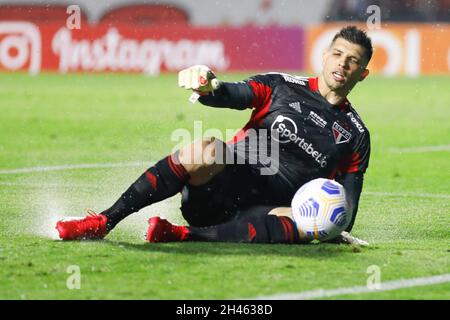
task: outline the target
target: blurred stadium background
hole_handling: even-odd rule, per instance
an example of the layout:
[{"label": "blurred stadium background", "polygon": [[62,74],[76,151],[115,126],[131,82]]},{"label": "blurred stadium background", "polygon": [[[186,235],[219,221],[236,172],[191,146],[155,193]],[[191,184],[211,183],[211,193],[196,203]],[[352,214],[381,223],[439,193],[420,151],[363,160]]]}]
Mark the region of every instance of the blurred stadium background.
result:
[{"label": "blurred stadium background", "polygon": [[297,0],[246,0],[245,4],[239,0],[220,1],[212,2],[207,0],[139,1],[114,0],[98,1],[80,0],[73,4],[80,6],[80,29],[68,30],[65,25],[69,15],[66,8],[73,3],[64,0],[44,1],[0,0],[0,70],[11,71],[29,71],[32,75],[43,71],[70,72],[141,72],[154,75],[167,71],[175,71],[197,63],[206,64],[218,71],[232,71],[303,70],[317,72],[320,68],[320,53],[338,26],[349,21],[364,26],[371,14],[366,12],[369,5],[378,5],[381,16],[381,29],[370,30],[377,52],[371,66],[372,71],[391,76],[396,75],[447,74],[450,66],[449,42],[450,34],[450,0],[410,1],[321,0],[317,1]]}]

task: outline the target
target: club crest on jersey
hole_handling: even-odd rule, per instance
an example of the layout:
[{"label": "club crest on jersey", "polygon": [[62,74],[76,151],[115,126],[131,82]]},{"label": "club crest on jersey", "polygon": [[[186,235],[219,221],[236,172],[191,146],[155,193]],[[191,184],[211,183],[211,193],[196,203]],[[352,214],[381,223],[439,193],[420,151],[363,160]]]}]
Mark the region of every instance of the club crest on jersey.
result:
[{"label": "club crest on jersey", "polygon": [[349,132],[336,122],[334,122],[332,128],[333,136],[336,144],[340,144],[348,142],[350,140],[351,136],[350,132]]}]

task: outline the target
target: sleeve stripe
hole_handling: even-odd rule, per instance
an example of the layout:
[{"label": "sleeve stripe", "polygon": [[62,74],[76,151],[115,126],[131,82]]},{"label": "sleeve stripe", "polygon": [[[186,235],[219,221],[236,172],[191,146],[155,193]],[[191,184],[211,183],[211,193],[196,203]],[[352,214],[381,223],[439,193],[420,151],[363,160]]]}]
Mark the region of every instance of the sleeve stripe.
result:
[{"label": "sleeve stripe", "polygon": [[342,162],[338,165],[338,169],[337,170],[342,173],[352,173],[360,171],[361,159],[360,155],[358,152],[354,152],[348,157],[344,158]]},{"label": "sleeve stripe", "polygon": [[248,129],[253,128],[257,128],[261,124],[268,112],[272,102],[272,88],[262,83],[253,80],[249,82],[250,85],[254,94],[254,97],[251,103],[251,105],[254,109],[248,122],[235,136],[229,143],[236,143],[240,141],[246,137],[246,133]]}]

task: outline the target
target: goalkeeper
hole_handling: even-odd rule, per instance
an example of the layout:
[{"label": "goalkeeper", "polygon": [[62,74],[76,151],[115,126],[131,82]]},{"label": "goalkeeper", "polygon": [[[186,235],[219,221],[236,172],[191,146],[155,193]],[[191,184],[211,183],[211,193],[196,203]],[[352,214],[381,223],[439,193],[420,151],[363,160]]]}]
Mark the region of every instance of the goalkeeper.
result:
[{"label": "goalkeeper", "polygon": [[[174,226],[167,221],[157,217],[151,218],[147,240],[153,242],[193,240],[222,241],[279,242],[293,243],[299,241],[289,206],[293,196],[300,186],[316,178],[334,178],[344,186],[352,207],[352,219],[346,230],[336,241],[349,242],[352,238],[348,235],[354,224],[363,183],[363,176],[368,166],[370,154],[370,143],[369,132],[346,97],[357,83],[365,79],[369,72],[367,68],[373,51],[370,39],[363,31],[353,27],[345,27],[336,34],[329,48],[323,55],[323,70],[317,78],[300,77],[277,73],[258,75],[238,83],[220,82],[207,66],[194,66],[179,72],[179,85],[194,92],[201,103],[208,106],[241,109],[252,108],[253,112],[249,121],[230,142],[226,143],[214,138],[206,138],[195,142],[162,159],[142,174],[111,207],[98,214],[93,213],[84,219],[57,222],[57,229],[61,238],[66,240],[102,238],[116,226],[122,219],[144,207],[182,193],[181,211],[189,227]],[[251,144],[253,134],[259,142],[256,154]],[[261,151],[271,155],[268,162],[261,159]],[[273,148],[273,142],[277,143],[276,154]]]}]

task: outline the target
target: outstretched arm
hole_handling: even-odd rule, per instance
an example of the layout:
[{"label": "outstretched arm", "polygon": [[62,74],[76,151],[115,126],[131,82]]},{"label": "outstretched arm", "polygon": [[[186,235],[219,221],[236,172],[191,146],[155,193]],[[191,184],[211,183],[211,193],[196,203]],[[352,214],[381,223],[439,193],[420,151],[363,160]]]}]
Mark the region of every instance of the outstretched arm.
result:
[{"label": "outstretched arm", "polygon": [[250,107],[252,101],[254,97],[253,91],[248,83],[243,82],[235,83],[223,82],[219,81],[213,72],[207,66],[201,65],[196,65],[180,71],[178,75],[178,85],[183,88],[194,91],[190,101],[194,103],[197,99],[204,105],[215,107],[224,107],[242,110]]},{"label": "outstretched arm", "polygon": [[200,102],[205,105],[215,107],[224,107],[242,110],[250,107],[251,102],[254,96],[253,91],[247,83],[233,83],[221,82],[219,89],[207,95],[204,95],[199,98]]}]

